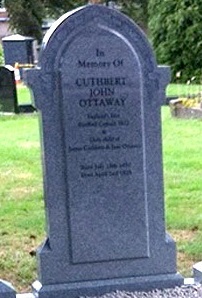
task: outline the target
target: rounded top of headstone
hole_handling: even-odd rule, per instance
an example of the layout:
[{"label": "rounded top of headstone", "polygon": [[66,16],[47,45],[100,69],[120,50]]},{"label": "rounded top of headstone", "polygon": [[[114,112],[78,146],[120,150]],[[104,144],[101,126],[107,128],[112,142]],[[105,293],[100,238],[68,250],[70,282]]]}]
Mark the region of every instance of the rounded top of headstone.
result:
[{"label": "rounded top of headstone", "polygon": [[23,41],[30,40],[34,40],[34,39],[33,37],[23,36],[19,34],[15,34],[13,35],[12,35],[2,38],[2,41]]},{"label": "rounded top of headstone", "polygon": [[50,29],[47,31],[43,39],[42,45],[42,49],[46,46],[49,41],[51,37],[61,24],[66,20],[72,15],[73,15],[78,11],[82,9],[84,7],[81,7],[77,8],[68,12],[63,15],[51,25]]},{"label": "rounded top of headstone", "polygon": [[153,53],[152,49],[145,34],[139,26],[130,18],[119,11],[115,9],[110,8],[104,5],[88,3],[90,4],[83,6],[68,12],[61,16],[50,28],[45,35],[42,43],[40,65],[44,57],[44,53],[45,51],[46,60],[48,55],[49,59],[52,55],[54,61],[60,48],[69,40],[76,37],[81,36],[90,32],[102,29],[103,31],[108,32],[126,40],[130,43],[137,44],[141,46],[140,52],[142,52],[142,48],[144,48],[145,55],[151,56]]}]

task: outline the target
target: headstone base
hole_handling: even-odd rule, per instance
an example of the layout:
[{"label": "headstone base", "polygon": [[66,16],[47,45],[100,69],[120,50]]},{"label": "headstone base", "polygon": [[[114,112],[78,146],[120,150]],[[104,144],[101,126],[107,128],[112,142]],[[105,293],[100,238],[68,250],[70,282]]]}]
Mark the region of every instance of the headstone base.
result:
[{"label": "headstone base", "polygon": [[194,264],[193,269],[194,281],[198,283],[202,283],[202,262],[197,262],[199,263]]},{"label": "headstone base", "polygon": [[71,283],[67,284],[47,285],[43,286],[38,280],[33,285],[33,293],[35,297],[40,298],[66,298],[71,297],[71,298],[83,296],[99,296],[106,293],[113,292],[118,290],[135,291],[147,291],[152,290],[158,288],[170,288],[183,285],[183,279],[180,274],[176,273],[177,274],[170,274],[151,276],[147,276],[116,279],[106,280],[100,280],[83,282]]},{"label": "headstone base", "polygon": [[24,105],[20,105],[18,106],[19,110],[19,113],[32,113],[36,111],[36,107],[35,109],[31,104],[22,104]]},{"label": "headstone base", "polygon": [[14,298],[16,297],[16,293],[14,289],[11,284],[3,280],[0,280],[0,298]]}]

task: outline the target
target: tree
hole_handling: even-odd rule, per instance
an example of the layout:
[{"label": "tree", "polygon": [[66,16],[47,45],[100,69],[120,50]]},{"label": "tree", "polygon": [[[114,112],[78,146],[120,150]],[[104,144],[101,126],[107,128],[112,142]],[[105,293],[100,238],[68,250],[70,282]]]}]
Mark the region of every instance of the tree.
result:
[{"label": "tree", "polygon": [[42,37],[41,27],[43,19],[45,12],[43,3],[39,0],[30,1],[24,0],[5,0],[5,6],[7,9],[9,14],[10,20],[10,24],[11,28],[15,29],[18,33],[27,36],[32,36],[36,38],[36,39],[40,41]]},{"label": "tree", "polygon": [[198,83],[201,79],[202,59],[202,41],[201,37],[202,27],[202,0],[180,0],[176,1],[164,0],[150,0],[149,5],[149,17],[150,15],[149,27],[151,35],[151,39],[155,50],[158,62],[163,64],[167,64],[171,66],[173,80],[175,80],[177,73],[181,72],[181,81],[185,82],[195,76]]},{"label": "tree", "polygon": [[132,18],[145,32],[147,32],[148,20],[148,0],[135,0],[137,1],[121,0],[123,1],[119,1],[123,12],[124,12]]},{"label": "tree", "polygon": [[[19,34],[31,36],[35,37],[37,40],[41,41],[42,35],[41,27],[44,18],[48,16],[55,18],[57,18],[63,14],[67,11],[71,10],[79,6],[85,5],[88,2],[84,0],[76,0],[78,1],[71,0],[67,1],[61,0],[11,0],[5,0],[5,7],[7,8],[9,15],[11,28],[15,29]],[[147,4],[148,0],[140,1],[142,0],[117,0],[116,3],[126,14],[130,16],[141,26],[145,29],[147,26]],[[101,2],[109,2],[104,0]]]}]

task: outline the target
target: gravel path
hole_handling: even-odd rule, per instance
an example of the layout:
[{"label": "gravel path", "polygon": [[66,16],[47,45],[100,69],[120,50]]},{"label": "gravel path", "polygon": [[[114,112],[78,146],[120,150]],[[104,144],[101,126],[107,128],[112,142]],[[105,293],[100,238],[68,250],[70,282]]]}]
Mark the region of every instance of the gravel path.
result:
[{"label": "gravel path", "polygon": [[[148,292],[134,292],[118,291],[111,293],[106,294],[98,297],[91,297],[92,298],[202,298],[202,285],[200,284],[195,284],[193,285],[178,287],[170,289],[159,290],[155,290]],[[34,295],[30,293],[31,294],[19,294],[15,297],[17,298],[34,298]],[[85,298],[89,298],[89,297],[85,297]]]},{"label": "gravel path", "polygon": [[[196,284],[194,285],[193,285],[178,287],[170,289],[158,290],[154,290],[150,292],[134,292],[118,291],[100,296],[99,298],[175,298],[202,298],[202,285],[200,284]],[[97,298],[99,297],[90,297],[93,298]]]}]

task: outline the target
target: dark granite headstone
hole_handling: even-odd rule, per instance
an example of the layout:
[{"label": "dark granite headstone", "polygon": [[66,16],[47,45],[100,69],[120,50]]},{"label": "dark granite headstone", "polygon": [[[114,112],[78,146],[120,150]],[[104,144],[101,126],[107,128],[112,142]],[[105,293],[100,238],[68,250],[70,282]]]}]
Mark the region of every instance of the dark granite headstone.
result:
[{"label": "dark granite headstone", "polygon": [[39,262],[39,281],[33,284],[37,298],[58,298],[77,297],[81,295],[96,295],[115,290],[148,290],[156,287],[160,288],[181,285],[183,280],[176,270],[176,254],[175,243],[165,232],[161,142],[161,126],[160,109],[164,99],[166,86],[170,77],[169,68],[157,66],[152,50],[143,32],[127,17],[115,10],[99,5],[89,5],[66,14],[60,18],[45,37],[39,67],[28,72],[28,82],[34,92],[36,106],[41,112],[43,133],[45,198],[48,232],[47,239],[38,252]]},{"label": "dark granite headstone", "polygon": [[24,36],[17,34],[5,37],[2,39],[4,52],[5,62],[5,64],[8,64],[14,66],[16,62],[21,63],[34,63],[33,44],[34,38]]},{"label": "dark granite headstone", "polygon": [[14,71],[13,67],[9,66],[4,66],[6,67],[1,66],[3,67],[0,67],[0,112],[9,112],[18,113],[19,111],[18,107],[17,94],[16,86],[15,81]]},{"label": "dark granite headstone", "polygon": [[14,289],[11,284],[6,282],[6,281],[0,279],[0,298],[16,298],[16,293]]}]

